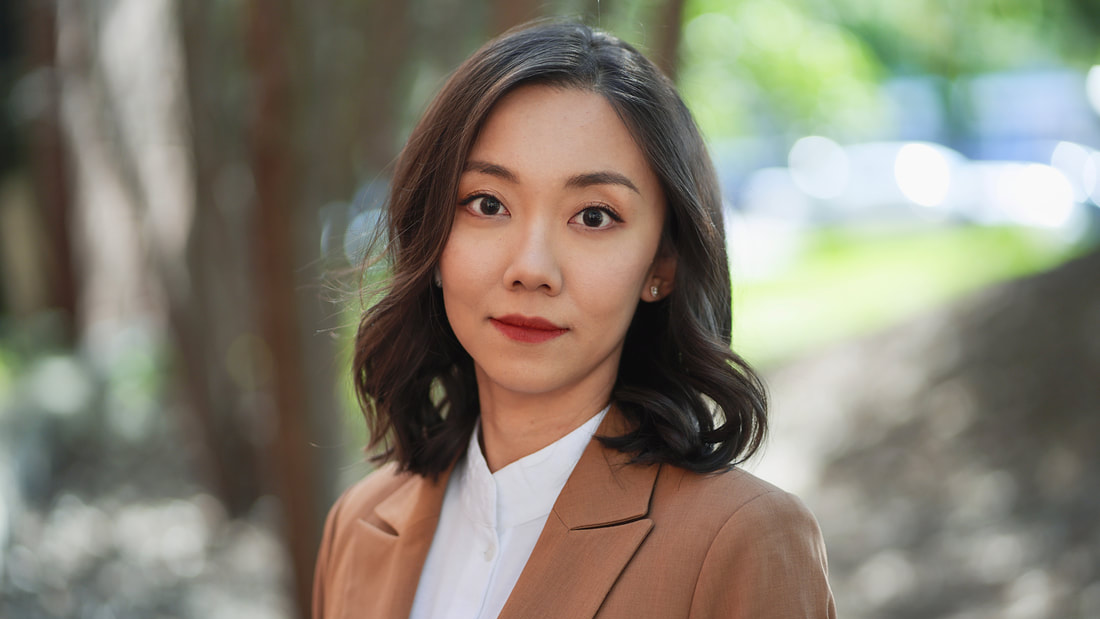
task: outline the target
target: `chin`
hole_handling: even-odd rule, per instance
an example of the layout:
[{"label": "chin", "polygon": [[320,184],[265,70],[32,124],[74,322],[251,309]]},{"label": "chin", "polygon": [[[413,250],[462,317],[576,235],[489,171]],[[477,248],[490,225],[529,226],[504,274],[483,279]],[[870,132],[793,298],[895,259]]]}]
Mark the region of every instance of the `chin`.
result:
[{"label": "chin", "polygon": [[479,387],[526,395],[537,395],[551,393],[568,387],[569,384],[574,384],[579,381],[570,381],[566,377],[551,375],[542,368],[526,371],[514,365],[504,368],[486,368],[482,366],[478,374]]}]

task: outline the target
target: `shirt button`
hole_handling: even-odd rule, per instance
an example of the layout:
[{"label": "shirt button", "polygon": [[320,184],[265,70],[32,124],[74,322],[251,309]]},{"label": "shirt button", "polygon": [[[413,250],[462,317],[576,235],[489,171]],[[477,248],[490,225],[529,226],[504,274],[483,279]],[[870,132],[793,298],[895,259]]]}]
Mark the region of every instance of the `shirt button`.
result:
[{"label": "shirt button", "polygon": [[492,561],[495,555],[496,548],[494,544],[489,544],[484,552],[484,559],[487,561]]}]

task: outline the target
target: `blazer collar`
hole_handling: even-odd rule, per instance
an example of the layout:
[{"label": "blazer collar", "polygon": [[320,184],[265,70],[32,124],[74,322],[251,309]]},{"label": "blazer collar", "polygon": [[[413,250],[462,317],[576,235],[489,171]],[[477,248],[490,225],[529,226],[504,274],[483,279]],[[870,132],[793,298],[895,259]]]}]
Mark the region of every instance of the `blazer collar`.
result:
[{"label": "blazer collar", "polygon": [[[630,456],[605,446],[594,437],[585,451],[555,503],[554,513],[568,529],[593,528],[624,523],[642,518],[647,514],[658,467],[630,465]],[[620,436],[630,429],[616,408],[611,409],[594,436]]]},{"label": "blazer collar", "polygon": [[399,537],[425,520],[437,520],[440,512],[448,480],[454,467],[453,463],[450,468],[441,475],[436,482],[420,476],[410,476],[409,480],[375,507],[375,513],[381,521],[390,526]]},{"label": "blazer collar", "polygon": [[[650,498],[659,466],[630,465],[630,456],[605,446],[594,437],[619,436],[629,431],[629,426],[616,407],[612,406],[586,448],[555,503],[553,512],[568,529],[593,528],[623,523],[643,518],[648,512]],[[408,481],[375,507],[375,514],[399,536],[424,521],[432,520],[433,525],[438,518],[447,484],[454,467],[454,463],[434,482],[419,476],[410,476]]]},{"label": "blazer collar", "polygon": [[[557,617],[592,617],[614,583],[652,527],[652,522],[646,517],[659,466],[630,465],[628,455],[606,447],[594,437],[563,488],[530,557],[501,614],[500,618],[546,616],[551,608]],[[452,467],[435,481],[414,475],[374,508],[375,522],[361,518],[357,566],[375,575],[355,577],[350,592],[362,616],[407,617],[410,612],[423,566],[431,545]],[[629,429],[621,414],[612,406],[595,436],[619,436]]]},{"label": "blazer collar", "polygon": [[[610,589],[653,527],[646,515],[660,465],[629,465],[630,457],[593,439],[587,448],[559,496],[536,545],[500,616],[505,619],[539,616],[553,616],[587,618],[594,616]],[[617,436],[629,429],[614,406],[597,431],[596,436]]]},{"label": "blazer collar", "polygon": [[421,572],[433,539],[449,477],[454,465],[434,481],[418,475],[408,475],[407,480],[373,509],[373,518],[360,518],[357,533],[351,543],[358,546],[349,555],[355,558],[345,595],[348,602],[345,617],[406,617],[410,614]]}]

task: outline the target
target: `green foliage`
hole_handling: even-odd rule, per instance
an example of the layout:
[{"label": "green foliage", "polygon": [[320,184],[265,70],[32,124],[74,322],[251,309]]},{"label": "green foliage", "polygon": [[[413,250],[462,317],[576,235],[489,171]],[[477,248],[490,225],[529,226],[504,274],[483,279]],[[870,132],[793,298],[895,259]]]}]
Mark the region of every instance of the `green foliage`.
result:
[{"label": "green foliage", "polygon": [[884,108],[877,92],[877,83],[892,75],[917,74],[939,75],[949,79],[968,74],[1066,64],[1083,67],[1099,61],[1100,30],[1088,26],[1100,17],[1100,7],[1092,0],[908,0],[888,3],[881,0],[689,0],[685,11],[681,88],[706,134],[713,138],[787,132],[791,134],[823,133],[853,142],[874,134],[884,120]]},{"label": "green foliage", "polygon": [[4,409],[5,404],[10,397],[14,386],[15,372],[13,361],[10,354],[2,344],[0,344],[0,410]]},{"label": "green foliage", "polygon": [[993,284],[1051,268],[1077,254],[1075,249],[1028,228],[954,227],[894,233],[871,233],[840,229],[815,231],[801,255],[786,273],[767,281],[734,283],[734,348],[756,364],[767,367],[795,357],[817,347],[886,327]]},{"label": "green foliage", "polygon": [[700,1],[691,4],[684,32],[681,88],[705,133],[713,137],[768,132],[770,122],[796,133],[827,131],[832,134],[860,136],[875,128],[882,109],[874,86],[881,70],[872,52],[846,29],[814,18],[792,1],[748,0],[741,2]]}]

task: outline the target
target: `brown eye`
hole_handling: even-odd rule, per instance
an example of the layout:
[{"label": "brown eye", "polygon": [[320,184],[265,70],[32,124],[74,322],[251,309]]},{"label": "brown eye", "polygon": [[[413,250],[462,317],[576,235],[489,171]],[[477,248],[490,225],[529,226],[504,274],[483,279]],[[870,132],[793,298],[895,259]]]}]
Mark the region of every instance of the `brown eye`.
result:
[{"label": "brown eye", "polygon": [[503,209],[503,204],[497,199],[491,196],[483,196],[477,204],[477,209],[481,214],[488,215],[498,215]]},{"label": "brown eye", "polygon": [[587,228],[596,229],[602,229],[610,227],[613,223],[623,221],[613,211],[606,207],[594,207],[585,208],[573,218],[575,222],[579,223]]},{"label": "brown eye", "polygon": [[508,214],[507,209],[499,199],[487,194],[476,194],[460,202],[468,211],[475,215],[486,217],[494,217]]}]

